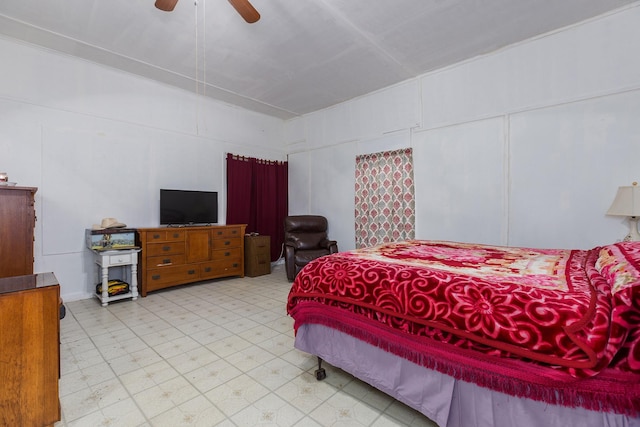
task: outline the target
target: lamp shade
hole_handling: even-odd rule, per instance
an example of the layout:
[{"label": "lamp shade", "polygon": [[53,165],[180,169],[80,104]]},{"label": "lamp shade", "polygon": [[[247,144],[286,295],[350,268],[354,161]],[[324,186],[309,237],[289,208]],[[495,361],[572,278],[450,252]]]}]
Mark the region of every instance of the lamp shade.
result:
[{"label": "lamp shade", "polygon": [[633,217],[640,216],[640,188],[635,181],[633,186],[623,186],[619,187],[613,203],[607,212],[607,215],[621,216]]}]

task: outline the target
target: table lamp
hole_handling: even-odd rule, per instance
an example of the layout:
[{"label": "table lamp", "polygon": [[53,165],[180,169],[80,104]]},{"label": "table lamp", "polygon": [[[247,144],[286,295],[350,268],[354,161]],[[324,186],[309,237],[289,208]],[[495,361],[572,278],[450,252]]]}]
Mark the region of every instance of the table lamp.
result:
[{"label": "table lamp", "polygon": [[640,235],[637,228],[638,218],[640,215],[640,188],[637,182],[633,182],[632,186],[620,186],[617,191],[615,198],[611,206],[607,212],[607,215],[620,216],[624,216],[629,217],[630,229],[629,234],[622,240],[627,241],[640,241]]}]

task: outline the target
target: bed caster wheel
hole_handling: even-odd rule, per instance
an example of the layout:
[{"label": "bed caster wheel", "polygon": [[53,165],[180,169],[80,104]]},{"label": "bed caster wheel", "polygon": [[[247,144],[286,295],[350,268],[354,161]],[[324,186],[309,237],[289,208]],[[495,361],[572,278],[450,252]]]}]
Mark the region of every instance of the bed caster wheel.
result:
[{"label": "bed caster wheel", "polygon": [[324,368],[322,368],[322,361],[323,361],[319,356],[318,359],[318,368],[315,372],[316,379],[319,381],[324,380],[326,377],[326,372]]}]

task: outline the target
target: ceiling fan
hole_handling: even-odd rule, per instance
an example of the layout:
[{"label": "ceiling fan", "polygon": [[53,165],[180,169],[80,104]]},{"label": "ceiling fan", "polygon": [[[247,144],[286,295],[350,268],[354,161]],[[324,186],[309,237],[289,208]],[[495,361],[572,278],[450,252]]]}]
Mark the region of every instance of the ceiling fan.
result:
[{"label": "ceiling fan", "polygon": [[[228,0],[230,4],[231,4],[247,23],[255,23],[260,19],[260,15],[256,9],[252,6],[249,0]],[[178,1],[179,0],[155,0],[155,7],[163,11],[172,11],[175,7]]]}]

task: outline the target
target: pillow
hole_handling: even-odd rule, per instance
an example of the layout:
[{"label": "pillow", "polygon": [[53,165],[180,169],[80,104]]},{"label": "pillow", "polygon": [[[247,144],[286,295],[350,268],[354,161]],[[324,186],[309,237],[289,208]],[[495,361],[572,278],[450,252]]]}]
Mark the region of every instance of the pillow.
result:
[{"label": "pillow", "polygon": [[618,292],[636,285],[640,285],[640,242],[623,242],[601,247],[595,267],[598,271],[608,282],[611,286],[612,295]]}]

